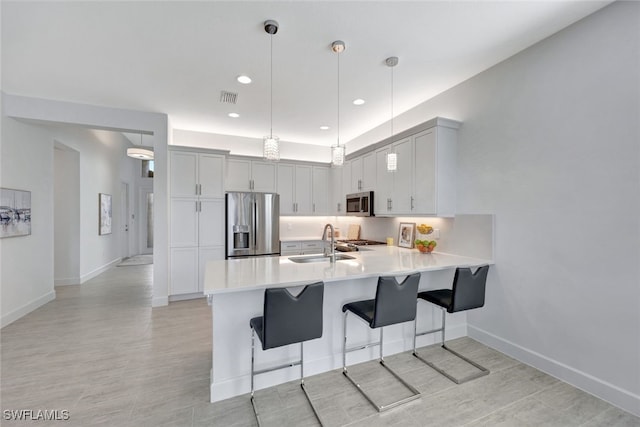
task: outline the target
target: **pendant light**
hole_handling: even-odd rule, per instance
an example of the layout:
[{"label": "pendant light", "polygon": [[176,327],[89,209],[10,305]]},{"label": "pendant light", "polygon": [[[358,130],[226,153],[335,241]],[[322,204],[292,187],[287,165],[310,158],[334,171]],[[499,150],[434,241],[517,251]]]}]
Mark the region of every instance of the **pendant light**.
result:
[{"label": "pendant light", "polygon": [[154,160],[154,153],[152,150],[144,148],[142,144],[142,139],[143,135],[144,134],[140,133],[140,147],[127,148],[127,156],[130,157],[141,160]]},{"label": "pendant light", "polygon": [[345,50],[345,42],[338,40],[331,43],[331,48],[333,52],[337,53],[337,125],[337,144],[331,146],[331,165],[338,168],[344,164],[345,156],[345,145],[340,145],[340,104],[340,53]]},{"label": "pendant light", "polygon": [[279,142],[279,138],[273,135],[272,129],[273,121],[273,47],[272,43],[273,39],[273,35],[277,33],[279,26],[275,20],[268,20],[264,22],[264,29],[270,36],[270,132],[269,136],[263,136],[263,156],[265,160],[276,161],[280,160]]},{"label": "pendant light", "polygon": [[[394,96],[393,85],[394,81],[393,74],[393,69],[398,63],[398,57],[390,57],[385,60],[386,65],[390,68],[391,72],[391,135],[393,138],[394,132],[393,124],[394,116],[394,111],[393,106]],[[387,171],[391,172],[395,172],[397,169],[397,154],[392,145],[391,151],[387,155],[386,161],[387,165]]]}]

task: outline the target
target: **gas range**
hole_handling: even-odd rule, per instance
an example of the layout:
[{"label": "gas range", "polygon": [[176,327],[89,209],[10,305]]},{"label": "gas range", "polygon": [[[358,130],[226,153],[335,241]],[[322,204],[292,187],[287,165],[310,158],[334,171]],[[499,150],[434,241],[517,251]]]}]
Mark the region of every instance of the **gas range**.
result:
[{"label": "gas range", "polygon": [[357,240],[352,239],[350,240],[336,240],[336,250],[346,252],[352,251],[356,251],[360,250],[359,247],[373,245],[385,245],[387,242],[382,242],[370,240],[357,239]]}]

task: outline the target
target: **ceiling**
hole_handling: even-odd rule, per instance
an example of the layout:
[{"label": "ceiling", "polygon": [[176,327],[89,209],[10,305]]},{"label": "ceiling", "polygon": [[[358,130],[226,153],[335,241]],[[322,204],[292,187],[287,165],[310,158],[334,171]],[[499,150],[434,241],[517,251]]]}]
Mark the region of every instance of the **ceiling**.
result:
[{"label": "ceiling", "polygon": [[[610,3],[606,1],[411,1],[350,2],[320,1],[257,2],[235,1],[168,2],[152,1],[130,2],[21,2],[2,1],[2,90],[12,94],[147,111],[167,113],[173,128],[259,138],[269,133],[269,59],[270,37],[263,29],[265,19],[276,19],[281,27],[273,39],[273,131],[281,140],[330,146],[337,140],[337,56],[329,47],[334,40],[344,40],[347,49],[340,56],[340,140],[344,143],[391,118],[391,72],[383,61],[390,56],[399,56],[399,64],[394,68],[393,107],[395,116],[486,69]],[[220,103],[220,92],[224,90],[239,94],[236,105]],[[248,74],[254,81],[247,86],[236,82],[237,75]],[[356,97],[367,101],[363,106],[351,104]],[[240,114],[240,118],[228,118],[230,111]],[[129,138],[139,145],[139,134]]]}]

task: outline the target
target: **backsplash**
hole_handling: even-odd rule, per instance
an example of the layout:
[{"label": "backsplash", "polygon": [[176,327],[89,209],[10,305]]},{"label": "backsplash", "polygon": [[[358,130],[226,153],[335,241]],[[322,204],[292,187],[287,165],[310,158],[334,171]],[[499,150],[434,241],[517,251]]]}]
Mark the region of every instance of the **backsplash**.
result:
[{"label": "backsplash", "polygon": [[350,224],[360,224],[360,238],[374,240],[385,242],[388,237],[393,238],[394,246],[398,244],[399,224],[405,222],[429,225],[439,232],[440,237],[436,239],[436,233],[429,235],[428,240],[436,240],[438,245],[436,251],[470,256],[488,259],[493,259],[494,223],[494,215],[458,215],[454,218],[420,217],[350,217],[344,216],[308,217],[284,216],[280,218],[280,233],[281,239],[287,239],[298,238],[302,240],[309,239],[320,239],[325,224],[330,223],[340,231],[340,238],[345,238]]}]

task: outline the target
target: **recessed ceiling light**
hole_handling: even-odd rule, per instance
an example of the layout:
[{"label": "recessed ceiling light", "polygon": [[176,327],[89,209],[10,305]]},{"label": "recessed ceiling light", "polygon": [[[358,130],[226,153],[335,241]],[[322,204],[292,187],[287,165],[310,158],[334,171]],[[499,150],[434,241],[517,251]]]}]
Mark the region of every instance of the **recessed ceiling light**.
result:
[{"label": "recessed ceiling light", "polygon": [[228,116],[232,118],[237,118],[241,116],[237,113],[231,112],[233,113],[229,113]]},{"label": "recessed ceiling light", "polygon": [[323,130],[328,130],[329,128],[329,126],[320,126],[320,129]]},{"label": "recessed ceiling light", "polygon": [[359,99],[355,99],[353,102],[354,105],[363,105],[365,102],[365,100],[358,98]]},{"label": "recessed ceiling light", "polygon": [[242,84],[248,84],[252,82],[252,80],[249,76],[243,75],[241,75],[237,77],[237,81]]}]

